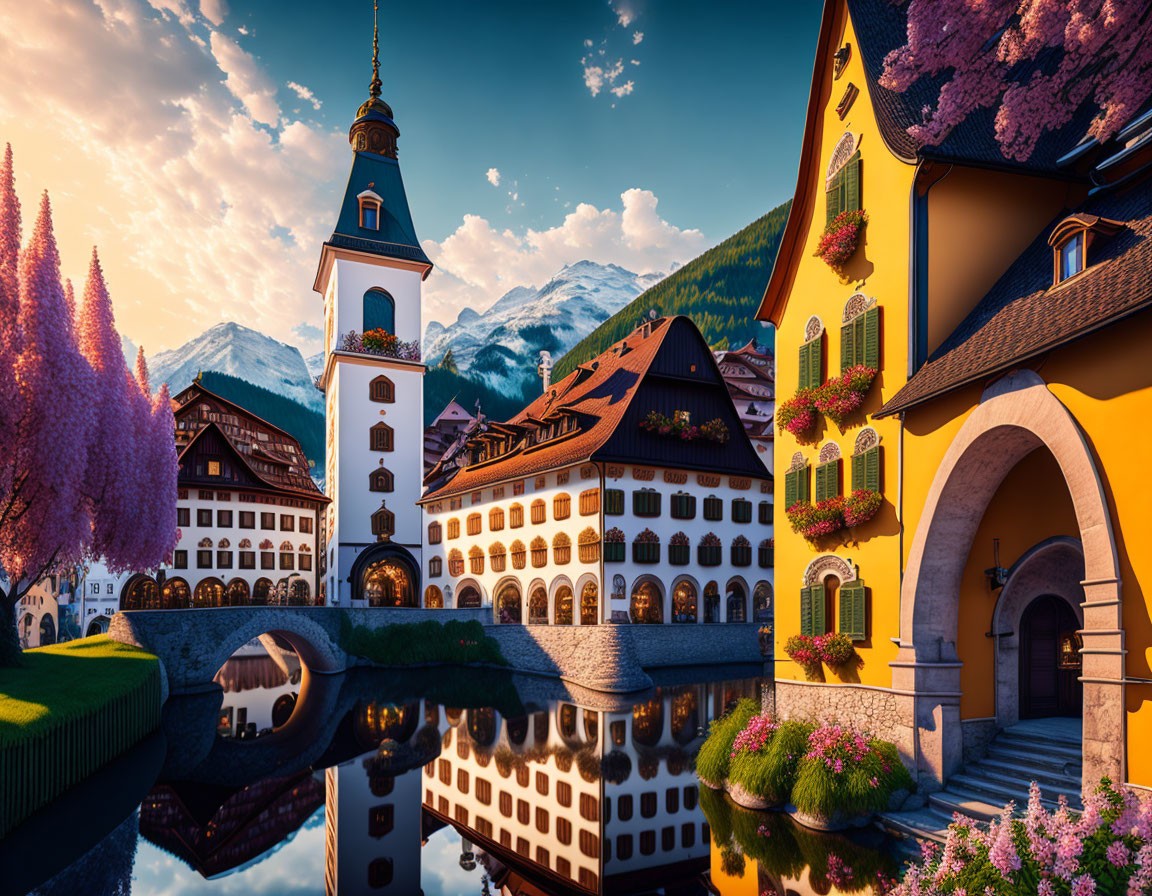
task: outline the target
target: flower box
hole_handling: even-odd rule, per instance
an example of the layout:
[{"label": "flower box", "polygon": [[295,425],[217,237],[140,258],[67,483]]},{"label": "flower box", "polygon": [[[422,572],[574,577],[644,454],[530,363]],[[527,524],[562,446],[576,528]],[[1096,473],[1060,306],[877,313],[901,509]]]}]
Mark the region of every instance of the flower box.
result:
[{"label": "flower box", "polygon": [[722,562],[722,547],[719,545],[704,545],[702,544],[698,546],[698,555],[697,553],[698,564],[702,566],[719,566]]},{"label": "flower box", "polygon": [[620,542],[609,542],[605,541],[604,546],[604,558],[605,562],[623,562],[626,558],[626,547],[624,543]]},{"label": "flower box", "polygon": [[820,238],[814,255],[821,258],[830,268],[839,273],[855,253],[865,225],[868,219],[867,213],[861,209],[842,212],[828,222]]},{"label": "flower box", "polygon": [[649,542],[633,541],[632,548],[633,562],[644,564],[653,564],[660,562],[660,544],[657,542]]},{"label": "flower box", "polygon": [[670,544],[668,554],[668,562],[672,565],[682,566],[689,564],[691,559],[690,545]]},{"label": "flower box", "polygon": [[816,428],[818,414],[815,402],[815,390],[810,388],[798,389],[793,397],[780,402],[776,410],[776,418],[779,431],[786,431],[799,439],[810,436]]}]

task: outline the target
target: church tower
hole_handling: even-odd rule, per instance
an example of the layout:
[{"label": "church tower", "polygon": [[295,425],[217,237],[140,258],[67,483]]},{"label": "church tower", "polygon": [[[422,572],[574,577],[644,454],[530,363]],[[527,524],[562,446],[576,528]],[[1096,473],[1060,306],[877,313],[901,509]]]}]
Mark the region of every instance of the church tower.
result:
[{"label": "church tower", "polygon": [[326,409],[326,491],[331,500],[327,514],[327,571],[324,586],[329,606],[419,606],[422,514],[417,504],[423,473],[423,367],[420,360],[422,282],[433,268],[416,237],[397,159],[398,130],[391,108],[380,97],[378,29],[374,20],[372,76],[369,99],[360,106],[348,134],[353,153],[351,171],[334,232],[323,248],[313,289],[325,296],[325,363],[322,378]]}]

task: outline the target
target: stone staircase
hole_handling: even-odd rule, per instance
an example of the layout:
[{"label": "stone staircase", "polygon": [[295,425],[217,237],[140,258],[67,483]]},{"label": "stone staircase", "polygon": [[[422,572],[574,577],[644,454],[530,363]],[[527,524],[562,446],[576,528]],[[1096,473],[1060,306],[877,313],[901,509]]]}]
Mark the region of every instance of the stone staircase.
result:
[{"label": "stone staircase", "polygon": [[953,814],[958,813],[980,822],[986,822],[999,815],[1010,800],[1022,811],[1026,807],[1031,780],[1039,784],[1045,806],[1051,809],[1058,805],[1058,796],[1066,795],[1070,808],[1081,810],[1081,723],[1079,719],[1042,719],[1024,722],[1001,731],[993,740],[983,758],[964,767],[947,781],[944,790],[930,794],[925,808],[911,812],[888,813],[880,817],[883,824],[896,832],[923,839],[943,841]]}]

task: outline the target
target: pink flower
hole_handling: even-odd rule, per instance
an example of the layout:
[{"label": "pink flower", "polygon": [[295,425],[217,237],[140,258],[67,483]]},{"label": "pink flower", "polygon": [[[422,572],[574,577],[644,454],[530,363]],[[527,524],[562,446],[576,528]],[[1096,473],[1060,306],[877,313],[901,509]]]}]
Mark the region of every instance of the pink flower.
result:
[{"label": "pink flower", "polygon": [[1130,860],[1130,853],[1121,841],[1115,841],[1107,847],[1106,856],[1109,862],[1117,867],[1123,867],[1129,864]]},{"label": "pink flower", "polygon": [[1076,878],[1072,883],[1072,896],[1094,896],[1096,889],[1096,883],[1092,876],[1087,873]]}]

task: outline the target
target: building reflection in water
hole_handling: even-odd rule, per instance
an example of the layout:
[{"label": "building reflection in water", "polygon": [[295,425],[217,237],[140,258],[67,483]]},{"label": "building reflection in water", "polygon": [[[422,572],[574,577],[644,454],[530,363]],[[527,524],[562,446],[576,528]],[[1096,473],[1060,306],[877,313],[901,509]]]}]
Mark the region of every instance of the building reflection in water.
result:
[{"label": "building reflection in water", "polygon": [[222,665],[213,680],[225,690],[217,725],[219,736],[243,739],[252,739],[265,735],[286,724],[295,709],[300,689],[302,674],[301,662],[294,649],[276,635],[264,634],[241,647]]}]

